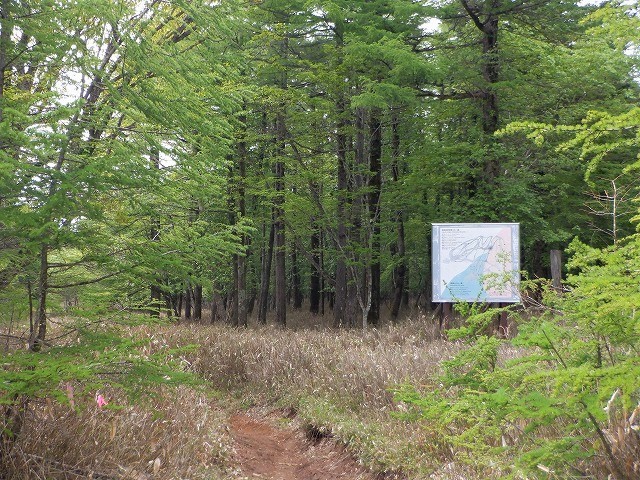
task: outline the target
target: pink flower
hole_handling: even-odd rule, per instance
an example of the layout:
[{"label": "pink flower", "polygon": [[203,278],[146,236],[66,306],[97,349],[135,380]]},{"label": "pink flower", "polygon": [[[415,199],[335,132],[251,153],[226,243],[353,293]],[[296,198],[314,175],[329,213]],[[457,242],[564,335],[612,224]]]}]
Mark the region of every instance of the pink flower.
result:
[{"label": "pink flower", "polygon": [[105,406],[109,404],[108,403],[105,399],[102,394],[96,394],[95,399],[97,404],[100,409]]},{"label": "pink flower", "polygon": [[74,390],[73,386],[69,383],[65,384],[66,395],[69,401],[69,403],[72,409],[75,408],[74,394]]}]

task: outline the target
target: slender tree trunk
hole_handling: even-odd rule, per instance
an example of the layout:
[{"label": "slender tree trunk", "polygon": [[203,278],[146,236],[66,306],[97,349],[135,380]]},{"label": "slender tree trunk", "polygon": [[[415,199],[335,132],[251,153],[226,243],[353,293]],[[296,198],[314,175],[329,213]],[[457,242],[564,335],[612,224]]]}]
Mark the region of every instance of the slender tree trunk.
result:
[{"label": "slender tree trunk", "polygon": [[484,23],[482,44],[483,48],[483,56],[485,59],[482,69],[483,78],[487,82],[488,87],[484,95],[483,108],[483,129],[486,134],[493,135],[497,130],[499,117],[498,104],[498,100],[494,85],[499,81],[499,64],[497,56],[498,54],[498,16],[490,16]]},{"label": "slender tree trunk", "polygon": [[371,241],[370,292],[370,306],[367,319],[369,324],[378,325],[380,320],[380,277],[381,273],[380,258],[380,200],[382,181],[382,126],[380,118],[381,113],[379,109],[373,109],[369,121],[370,146],[369,155],[369,180],[368,207],[369,211],[372,237]]},{"label": "slender tree trunk", "polygon": [[550,266],[552,282],[552,285],[555,291],[559,293],[562,292],[562,254],[561,250],[555,249],[550,250]]},{"label": "slender tree trunk", "polygon": [[348,240],[346,210],[347,200],[349,194],[347,160],[347,144],[346,131],[347,123],[345,117],[345,101],[342,97],[337,103],[338,120],[336,140],[337,148],[337,205],[336,209],[337,225],[337,251],[335,285],[335,291],[333,299],[334,327],[346,326],[347,285],[348,281],[347,277],[346,254]]},{"label": "slender tree trunk", "polygon": [[300,309],[302,305],[304,299],[301,286],[301,280],[299,267],[298,263],[297,252],[297,248],[295,244],[292,246],[291,261],[292,289],[293,291],[293,309]]},{"label": "slender tree trunk", "polygon": [[[239,254],[233,254],[231,258],[231,264],[232,278],[231,289],[227,294],[227,305],[226,310],[228,314],[227,319],[230,324],[234,326],[238,326],[239,303],[238,294],[239,268]],[[230,225],[237,225],[237,215],[236,208],[238,203],[235,197],[235,187],[236,179],[233,167],[229,167],[228,203],[228,220]]]},{"label": "slender tree trunk", "polygon": [[[159,278],[154,278],[150,287],[150,297],[151,303],[150,316],[160,318],[160,306],[162,299],[162,291],[159,285]],[[151,228],[149,234],[149,238],[151,242],[158,242],[160,238],[160,221],[156,218],[151,218]],[[154,148],[151,153],[150,158],[152,162],[153,166],[156,170],[160,170],[160,161],[159,150]]]},{"label": "slender tree trunk", "polygon": [[[482,58],[481,72],[485,83],[482,89],[482,126],[485,137],[485,141],[489,144],[495,142],[494,135],[498,128],[499,120],[499,109],[496,85],[500,78],[500,66],[498,52],[499,15],[496,11],[483,13],[480,6],[467,0],[459,0],[462,6],[477,29],[481,32]],[[495,152],[489,152],[483,166],[483,184],[492,185],[500,172],[499,158]],[[474,193],[477,187],[476,183],[478,179],[474,179],[470,187]],[[490,8],[498,9],[500,2],[491,2]]]},{"label": "slender tree trunk", "polygon": [[320,304],[320,298],[321,294],[320,289],[321,277],[321,273],[315,265],[320,266],[321,261],[320,254],[320,231],[315,219],[312,219],[312,232],[310,242],[310,249],[314,261],[312,267],[310,278],[310,291],[309,295],[310,303],[310,313],[319,314]]},{"label": "slender tree trunk", "polygon": [[274,243],[275,253],[275,303],[276,323],[283,326],[287,325],[286,324],[287,286],[286,269],[286,246],[284,213],[285,191],[284,179],[285,171],[285,167],[283,159],[286,133],[286,129],[284,113],[280,112],[277,116],[276,123],[276,133],[277,151],[278,159],[274,167],[275,179],[275,189],[276,193],[274,201],[274,230],[275,239]]},{"label": "slender tree trunk", "polygon": [[185,314],[185,319],[189,320],[190,319],[192,318],[192,300],[191,287],[189,283],[187,281],[184,294]]},{"label": "slender tree trunk", "polygon": [[203,287],[200,285],[195,285],[193,288],[194,299],[193,306],[193,316],[194,320],[200,321],[202,318],[202,295]]},{"label": "slender tree trunk", "polygon": [[[366,112],[364,108],[355,108],[355,160],[354,171],[351,177],[352,182],[350,211],[351,215],[351,227],[349,231],[349,243],[355,247],[348,250],[349,258],[347,297],[352,300],[347,302],[346,313],[347,325],[354,328],[360,324],[365,329],[370,306],[371,293],[370,272],[370,264],[371,252],[369,243],[371,233],[368,228],[363,228],[363,217],[368,206],[365,197],[365,190],[367,179],[366,171],[368,170],[368,150],[366,144]],[[367,217],[366,224],[370,221]]]},{"label": "slender tree trunk", "polygon": [[266,324],[271,276],[271,268],[273,255],[275,235],[275,225],[272,221],[270,228],[270,232],[267,247],[263,249],[261,275],[260,293],[258,307],[258,322],[262,324]]},{"label": "slender tree trunk", "polygon": [[[391,310],[391,317],[393,321],[397,320],[402,302],[406,280],[405,243],[405,234],[403,217],[403,213],[401,209],[395,210],[395,221],[397,233],[397,239],[396,244],[392,249],[392,257],[397,257],[396,265],[393,272],[394,292]],[[391,143],[392,165],[392,178],[394,185],[398,186],[400,177],[400,139],[397,114],[394,112],[392,115],[392,136]]]},{"label": "slender tree trunk", "polygon": [[232,257],[233,268],[232,269],[232,276],[231,291],[228,292],[227,297],[228,298],[227,305],[228,320],[231,325],[236,327],[239,326],[239,297],[237,288],[239,280],[239,271],[238,267],[239,259],[239,255],[235,254]]},{"label": "slender tree trunk", "polygon": [[48,262],[48,245],[42,244],[40,252],[40,268],[38,280],[38,304],[36,316],[36,324],[35,337],[30,340],[30,349],[35,352],[40,351],[44,343],[46,337],[47,325],[46,307],[48,291],[49,287],[48,282],[49,267]]},{"label": "slender tree trunk", "polygon": [[[287,134],[286,119],[287,109],[284,103],[279,106],[275,120],[275,148],[277,158],[274,167],[274,185],[275,189],[274,208],[274,256],[275,266],[274,270],[275,276],[275,309],[276,323],[281,326],[286,326],[287,288],[286,253],[285,220],[285,211],[284,207],[285,201],[285,164],[284,160]],[[284,63],[289,55],[289,38],[284,36],[280,45],[280,60]],[[288,85],[288,78],[287,69],[283,67],[278,79],[278,86],[282,92],[286,92]]]},{"label": "slender tree trunk", "polygon": [[[320,314],[323,315],[325,314],[325,299],[326,295],[325,290],[325,275],[321,275],[320,282]],[[320,272],[324,272],[324,237],[322,229],[319,232],[319,247],[320,251],[319,254],[319,258]]]},{"label": "slender tree trunk", "polygon": [[[246,134],[246,125],[247,119],[245,115],[241,115],[239,119],[242,125],[242,137],[238,143],[238,200],[239,214],[242,219],[246,216],[246,189],[245,191],[246,179],[247,149],[245,140]],[[246,256],[249,252],[245,250],[244,254],[238,256],[236,264],[237,270],[238,317],[237,322],[238,326],[247,327],[248,323],[247,294],[247,290],[246,279],[247,275]],[[242,238],[242,245],[248,248],[249,239],[243,233]]]}]

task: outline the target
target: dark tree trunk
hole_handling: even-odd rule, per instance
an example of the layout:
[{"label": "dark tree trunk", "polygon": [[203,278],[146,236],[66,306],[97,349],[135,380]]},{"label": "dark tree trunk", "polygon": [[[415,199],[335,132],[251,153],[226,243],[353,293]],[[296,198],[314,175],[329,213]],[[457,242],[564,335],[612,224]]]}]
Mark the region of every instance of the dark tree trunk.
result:
[{"label": "dark tree trunk", "polygon": [[353,300],[347,301],[346,314],[346,323],[350,328],[360,325],[365,329],[370,306],[370,264],[367,260],[367,255],[360,252],[368,248],[367,243],[371,234],[368,228],[363,231],[363,218],[365,207],[365,190],[367,179],[366,171],[368,170],[368,151],[366,145],[366,112],[364,108],[355,108],[355,159],[354,172],[351,176],[352,185],[350,210],[351,216],[351,227],[349,231],[349,243],[355,247],[348,250],[348,260],[351,264],[348,270],[347,298]]},{"label": "dark tree trunk", "polygon": [[202,285],[195,285],[193,288],[194,299],[193,306],[193,318],[198,321],[202,319]]},{"label": "dark tree trunk", "polygon": [[382,128],[379,109],[373,109],[369,121],[370,146],[369,157],[369,183],[368,206],[372,231],[371,248],[370,285],[370,305],[367,318],[368,323],[378,326],[380,319],[380,276],[381,272],[380,261],[380,200],[382,181],[382,166],[381,162],[382,152]]},{"label": "dark tree trunk", "polygon": [[[325,314],[325,299],[326,295],[325,290],[325,275],[321,275],[320,282],[320,314],[323,315]],[[324,272],[324,236],[322,230],[319,230],[319,237],[320,243],[319,247],[320,249],[319,258],[320,272]]]},{"label": "dark tree trunk", "polygon": [[531,254],[531,270],[535,278],[545,278],[546,274],[545,267],[543,263],[543,256],[545,249],[545,243],[539,239],[534,242],[533,248]]},{"label": "dark tree trunk", "polygon": [[252,291],[252,292],[247,302],[247,312],[248,316],[252,315],[255,306],[257,295],[255,291]]},{"label": "dark tree trunk", "polygon": [[369,265],[360,263],[360,249],[364,240],[362,233],[362,218],[364,203],[365,172],[368,167],[365,143],[365,108],[356,108],[354,117],[355,131],[353,172],[349,176],[349,187],[348,194],[350,201],[348,205],[350,214],[347,218],[351,226],[347,230],[347,247],[344,252],[348,264],[347,273],[347,302],[345,308],[345,325],[352,328],[358,325],[364,325],[366,321],[366,315],[363,308],[364,303],[368,305],[369,283]]},{"label": "dark tree trunk", "polygon": [[238,266],[239,256],[235,253],[232,257],[233,266],[232,271],[232,279],[231,290],[227,294],[227,310],[229,323],[233,326],[239,326],[239,297],[237,288],[238,282],[238,272],[239,274]]},{"label": "dark tree trunk", "polygon": [[[248,323],[247,296],[246,276],[247,272],[246,261],[246,256],[249,252],[244,252],[244,254],[237,256],[236,266],[237,272],[237,286],[238,306],[237,325],[243,327],[247,327]],[[246,143],[244,139],[246,135],[246,116],[242,115],[239,119],[242,124],[242,137],[238,144],[238,171],[239,175],[238,184],[238,200],[239,214],[242,219],[246,216],[246,205],[245,192],[247,152]],[[242,235],[242,245],[248,247],[249,240],[246,235]]]},{"label": "dark tree trunk", "polygon": [[286,269],[286,246],[284,213],[285,191],[284,179],[285,171],[285,166],[281,158],[284,153],[286,130],[284,114],[280,113],[277,117],[276,124],[276,136],[278,155],[279,159],[274,166],[275,180],[274,221],[275,277],[275,305],[276,323],[283,326],[287,325],[286,324],[287,286]]},{"label": "dark tree trunk", "polygon": [[[402,210],[398,209],[394,213],[397,235],[396,246],[392,245],[392,257],[396,257],[393,274],[394,290],[391,312],[391,317],[393,321],[397,320],[405,291],[406,275],[405,248],[405,234],[403,216]],[[400,139],[397,114],[394,112],[392,116],[392,136],[391,143],[392,165],[392,179],[395,186],[399,186],[400,174]]]},{"label": "dark tree trunk", "polygon": [[48,245],[42,244],[40,252],[40,270],[38,280],[38,303],[34,333],[29,343],[31,350],[35,352],[40,351],[45,342],[47,327],[46,304],[49,287],[48,282],[49,267],[48,262]]},{"label": "dark tree trunk", "polygon": [[[231,267],[232,277],[231,290],[227,294],[227,305],[226,310],[228,314],[227,319],[230,324],[234,326],[238,326],[238,313],[239,309],[238,294],[238,288],[239,254],[233,254],[231,258]],[[233,167],[229,167],[229,174],[228,203],[228,220],[230,225],[237,225],[237,214],[236,210],[237,202],[234,193],[234,187],[236,180]]]},{"label": "dark tree trunk", "polygon": [[300,274],[297,255],[297,248],[294,243],[292,247],[291,258],[291,270],[292,282],[293,304],[293,309],[299,309],[302,307],[303,299]]},{"label": "dark tree trunk", "polygon": [[493,135],[497,130],[499,117],[498,104],[498,100],[494,85],[498,82],[499,78],[498,46],[498,17],[492,15],[483,23],[483,37],[482,41],[484,62],[483,67],[483,78],[488,84],[486,92],[484,93],[483,112],[483,129],[486,134]]},{"label": "dark tree trunk", "polygon": [[258,307],[258,322],[262,324],[266,324],[266,320],[268,307],[269,294],[271,274],[271,268],[273,255],[275,231],[275,226],[272,221],[270,228],[270,232],[267,247],[262,249],[262,261],[261,276],[260,293]]},{"label": "dark tree trunk", "polygon": [[313,262],[310,279],[310,291],[309,296],[311,313],[318,314],[320,309],[320,298],[321,294],[320,290],[321,278],[321,273],[319,269],[321,261],[320,252],[320,233],[319,228],[315,220],[312,220],[312,233],[310,241],[310,248]]},{"label": "dark tree trunk", "polygon": [[[483,34],[481,39],[483,58],[481,68],[483,79],[485,83],[482,90],[482,128],[488,142],[494,142],[494,133],[498,130],[499,118],[499,109],[497,92],[495,87],[500,78],[500,65],[498,55],[498,43],[499,17],[497,12],[491,12],[483,14],[479,6],[471,3],[467,0],[459,0],[476,27]],[[493,183],[499,173],[499,160],[494,152],[487,156],[484,166],[484,181],[489,184]],[[493,8],[498,6],[495,2]]]},{"label": "dark tree trunk", "polygon": [[192,318],[192,301],[191,288],[189,284],[187,282],[184,294],[185,314],[185,319],[189,320],[190,319]]},{"label": "dark tree trunk", "polygon": [[347,160],[347,140],[345,131],[347,126],[345,115],[345,100],[340,98],[337,107],[339,117],[337,128],[336,142],[337,146],[337,205],[336,209],[337,225],[337,234],[336,245],[337,251],[335,285],[335,290],[332,303],[334,316],[334,327],[345,326],[346,322],[345,314],[347,302],[347,287],[348,281],[347,277],[346,252],[348,240],[346,211],[347,199],[349,194]]},{"label": "dark tree trunk", "polygon": [[[275,148],[277,158],[274,168],[274,185],[275,189],[274,206],[274,257],[275,264],[274,268],[275,278],[275,311],[276,323],[281,326],[286,326],[287,290],[286,253],[285,220],[285,180],[285,165],[284,158],[285,154],[287,130],[286,125],[286,104],[281,104],[276,114],[275,125]],[[288,82],[287,68],[283,68],[278,79],[278,86],[283,92],[287,90]],[[284,63],[289,55],[289,46],[288,37],[284,36],[281,44],[280,57]]]}]

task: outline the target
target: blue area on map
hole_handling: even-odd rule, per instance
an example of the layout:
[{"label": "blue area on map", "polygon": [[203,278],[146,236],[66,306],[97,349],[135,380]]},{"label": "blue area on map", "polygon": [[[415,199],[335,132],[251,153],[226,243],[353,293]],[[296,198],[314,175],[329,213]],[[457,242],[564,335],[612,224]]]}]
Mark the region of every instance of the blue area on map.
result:
[{"label": "blue area on map", "polygon": [[454,276],[446,286],[445,290],[442,295],[442,299],[456,300],[457,299],[471,299],[482,300],[486,298],[487,294],[481,282],[484,271],[484,267],[489,255],[489,251],[476,258],[465,270]]}]

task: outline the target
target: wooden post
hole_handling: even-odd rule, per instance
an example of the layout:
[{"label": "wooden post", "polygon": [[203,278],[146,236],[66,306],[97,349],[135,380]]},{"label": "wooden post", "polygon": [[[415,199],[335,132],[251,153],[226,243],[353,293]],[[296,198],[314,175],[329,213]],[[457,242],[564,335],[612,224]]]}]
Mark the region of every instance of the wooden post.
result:
[{"label": "wooden post", "polygon": [[556,249],[550,251],[550,262],[552,281],[552,285],[554,289],[558,292],[562,292],[562,254],[561,250],[554,250]]},{"label": "wooden post", "polygon": [[440,328],[443,332],[449,329],[450,323],[452,319],[453,315],[453,304],[445,302],[446,303],[442,303],[440,323]]},{"label": "wooden post", "polygon": [[[508,314],[507,310],[501,310],[498,315],[498,328],[497,333],[499,338],[507,338],[508,332]],[[507,307],[505,303],[499,303],[497,307],[501,308]]]}]

